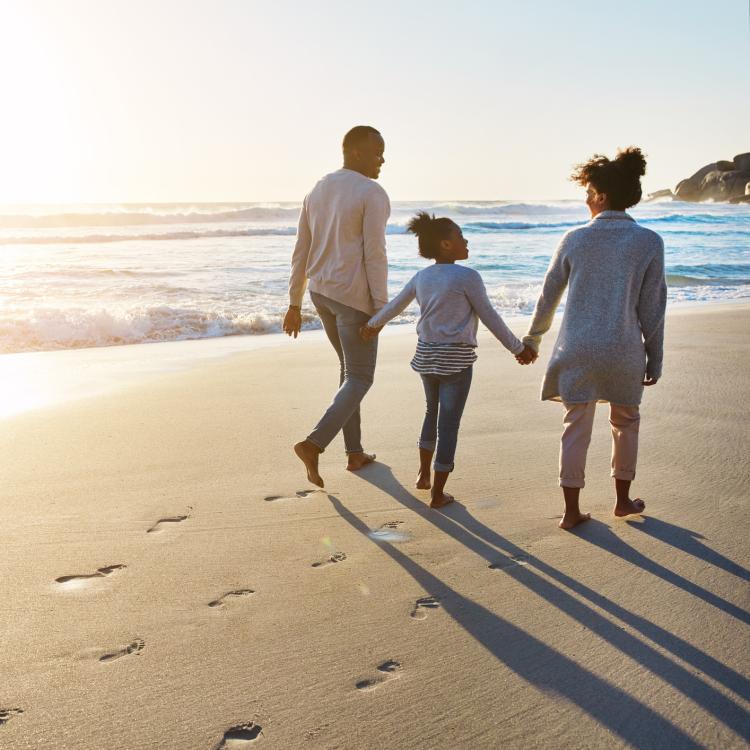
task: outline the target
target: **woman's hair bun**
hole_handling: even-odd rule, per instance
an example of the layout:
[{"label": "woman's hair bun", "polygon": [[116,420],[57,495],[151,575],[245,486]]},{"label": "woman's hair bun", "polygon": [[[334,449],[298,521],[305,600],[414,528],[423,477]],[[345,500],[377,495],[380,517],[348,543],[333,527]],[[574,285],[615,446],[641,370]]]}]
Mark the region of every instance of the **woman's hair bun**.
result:
[{"label": "woman's hair bun", "polygon": [[646,171],[646,160],[640,148],[636,147],[629,147],[619,151],[614,161],[622,170],[634,177],[639,177],[645,175]]}]

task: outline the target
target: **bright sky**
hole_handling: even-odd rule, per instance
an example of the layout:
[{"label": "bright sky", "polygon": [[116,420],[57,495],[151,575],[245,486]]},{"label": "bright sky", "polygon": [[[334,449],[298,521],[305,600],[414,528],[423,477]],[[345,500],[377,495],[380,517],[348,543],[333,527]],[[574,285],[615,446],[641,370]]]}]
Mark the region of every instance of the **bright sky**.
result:
[{"label": "bright sky", "polygon": [[0,0],[0,87],[4,105],[0,123],[0,203],[300,200],[319,176],[340,166],[340,137],[353,124],[373,124],[386,139],[386,164],[380,180],[393,199],[537,199],[579,196],[580,189],[566,181],[572,164],[600,151],[612,156],[617,146],[640,145],[650,157],[645,190],[670,187],[705,163],[750,150],[750,33],[748,0],[631,0],[627,3],[586,0],[381,0],[372,3],[359,0],[190,0]]}]

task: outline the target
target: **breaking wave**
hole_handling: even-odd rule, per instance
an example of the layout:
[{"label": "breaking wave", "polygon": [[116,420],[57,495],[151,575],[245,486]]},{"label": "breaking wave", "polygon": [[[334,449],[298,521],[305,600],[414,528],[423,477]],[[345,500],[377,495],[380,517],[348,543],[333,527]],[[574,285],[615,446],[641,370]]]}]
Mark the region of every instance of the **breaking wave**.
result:
[{"label": "breaking wave", "polygon": [[287,236],[296,234],[296,227],[273,227],[271,228],[254,228],[223,230],[213,229],[205,230],[154,233],[114,234],[94,234],[78,236],[70,236],[64,235],[54,236],[0,237],[0,244],[85,244],[136,241],[188,240],[206,238],[224,238],[261,236]]}]

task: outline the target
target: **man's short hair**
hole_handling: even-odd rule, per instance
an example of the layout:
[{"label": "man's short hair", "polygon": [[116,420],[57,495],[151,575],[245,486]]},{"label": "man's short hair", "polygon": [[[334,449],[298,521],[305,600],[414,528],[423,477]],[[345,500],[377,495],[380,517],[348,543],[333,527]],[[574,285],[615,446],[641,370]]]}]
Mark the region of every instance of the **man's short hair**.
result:
[{"label": "man's short hair", "polygon": [[345,135],[343,140],[342,147],[344,151],[361,147],[367,143],[372,134],[382,137],[379,131],[373,127],[365,125],[358,125],[349,130]]}]

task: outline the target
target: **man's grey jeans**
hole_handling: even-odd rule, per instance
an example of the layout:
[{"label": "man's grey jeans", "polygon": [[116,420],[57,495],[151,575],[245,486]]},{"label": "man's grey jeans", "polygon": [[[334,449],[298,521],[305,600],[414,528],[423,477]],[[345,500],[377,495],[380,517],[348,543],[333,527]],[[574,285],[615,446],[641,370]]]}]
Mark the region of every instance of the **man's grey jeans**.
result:
[{"label": "man's grey jeans", "polygon": [[343,431],[346,454],[362,451],[359,404],[373,383],[377,352],[377,337],[365,343],[359,336],[359,328],[370,319],[370,315],[312,291],[310,295],[327,335],[338,356],[340,363],[340,387],[328,409],[307,438],[323,451],[339,431]]}]

